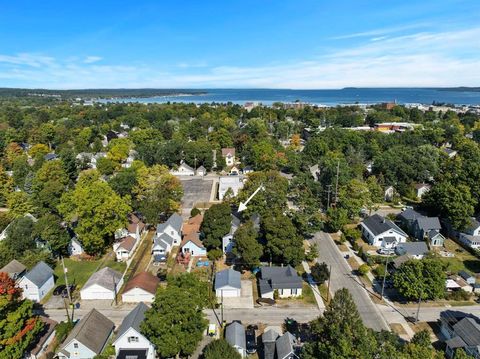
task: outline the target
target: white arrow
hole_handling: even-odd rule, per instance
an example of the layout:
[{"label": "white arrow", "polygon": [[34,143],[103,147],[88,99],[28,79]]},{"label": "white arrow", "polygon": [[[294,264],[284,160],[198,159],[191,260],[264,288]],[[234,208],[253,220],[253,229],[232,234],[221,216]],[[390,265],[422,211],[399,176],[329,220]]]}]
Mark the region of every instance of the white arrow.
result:
[{"label": "white arrow", "polygon": [[238,212],[241,212],[247,209],[247,205],[250,201],[260,190],[264,190],[264,189],[263,185],[260,185],[252,194],[245,202],[240,202],[238,209]]}]

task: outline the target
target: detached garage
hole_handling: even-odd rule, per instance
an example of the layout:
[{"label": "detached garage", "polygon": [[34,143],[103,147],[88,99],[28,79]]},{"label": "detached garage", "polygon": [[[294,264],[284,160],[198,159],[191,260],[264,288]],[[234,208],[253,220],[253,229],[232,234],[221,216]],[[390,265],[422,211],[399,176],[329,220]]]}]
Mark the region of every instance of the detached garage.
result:
[{"label": "detached garage", "polygon": [[80,291],[80,295],[82,300],[96,300],[107,299],[113,300],[118,292],[123,283],[123,277],[121,273],[114,270],[108,267],[106,267],[92,274],[92,275]]},{"label": "detached garage", "polygon": [[156,292],[160,281],[157,277],[147,272],[141,272],[132,278],[125,286],[124,291],[122,295],[122,301],[126,303],[136,303],[141,302],[152,303],[155,297]]},{"label": "detached garage", "polygon": [[216,273],[215,278],[215,289],[217,298],[226,297],[241,297],[241,273],[230,268]]}]

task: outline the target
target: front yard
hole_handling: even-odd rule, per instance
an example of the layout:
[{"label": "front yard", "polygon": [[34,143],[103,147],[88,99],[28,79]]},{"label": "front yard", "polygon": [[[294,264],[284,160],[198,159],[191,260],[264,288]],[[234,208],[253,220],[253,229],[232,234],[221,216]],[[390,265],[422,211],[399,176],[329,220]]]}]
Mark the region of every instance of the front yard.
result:
[{"label": "front yard", "polygon": [[466,270],[469,272],[476,273],[480,272],[480,259],[475,256],[451,239],[446,239],[444,244],[445,250],[455,255],[452,257],[443,257],[439,256],[441,261],[447,264],[447,271],[454,272],[458,272],[462,270]]}]

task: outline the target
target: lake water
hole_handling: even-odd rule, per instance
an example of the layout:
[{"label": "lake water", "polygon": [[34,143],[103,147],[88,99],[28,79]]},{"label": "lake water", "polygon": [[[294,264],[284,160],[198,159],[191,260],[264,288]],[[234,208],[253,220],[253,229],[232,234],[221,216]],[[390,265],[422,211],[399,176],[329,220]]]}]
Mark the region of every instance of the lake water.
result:
[{"label": "lake water", "polygon": [[369,104],[395,101],[401,104],[409,104],[413,103],[430,104],[434,101],[459,105],[480,105],[480,92],[468,91],[451,91],[428,88],[347,88],[335,90],[299,90],[255,89],[214,89],[200,90],[207,92],[206,94],[142,98],[130,98],[106,100],[100,102],[107,102],[112,101],[123,102],[158,103],[174,102],[193,103],[209,103],[214,102],[223,103],[230,102],[240,104],[247,102],[260,102],[265,105],[270,105],[275,102],[291,102],[300,101],[312,104],[333,106],[337,105],[358,103],[363,104]]}]

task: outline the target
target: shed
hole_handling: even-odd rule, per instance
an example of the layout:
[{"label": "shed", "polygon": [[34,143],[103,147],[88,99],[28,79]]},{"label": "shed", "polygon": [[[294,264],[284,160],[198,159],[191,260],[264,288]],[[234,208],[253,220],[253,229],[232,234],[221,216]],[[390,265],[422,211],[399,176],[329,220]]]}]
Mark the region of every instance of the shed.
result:
[{"label": "shed", "polygon": [[27,267],[20,262],[15,259],[11,261],[6,265],[2,268],[1,267],[0,272],[4,272],[8,274],[11,279],[16,280],[25,274],[26,268]]},{"label": "shed", "polygon": [[241,276],[240,272],[236,271],[231,268],[217,272],[215,275],[215,289],[217,297],[241,297]]}]

